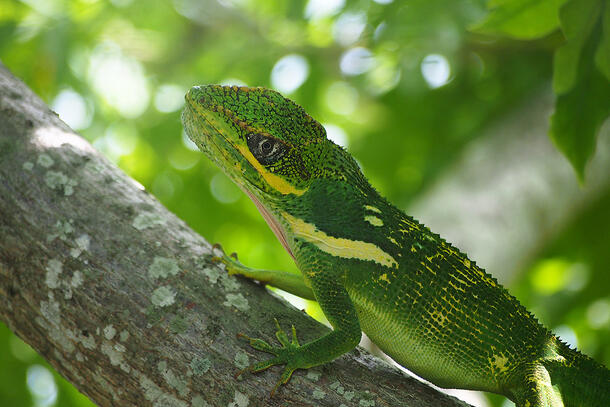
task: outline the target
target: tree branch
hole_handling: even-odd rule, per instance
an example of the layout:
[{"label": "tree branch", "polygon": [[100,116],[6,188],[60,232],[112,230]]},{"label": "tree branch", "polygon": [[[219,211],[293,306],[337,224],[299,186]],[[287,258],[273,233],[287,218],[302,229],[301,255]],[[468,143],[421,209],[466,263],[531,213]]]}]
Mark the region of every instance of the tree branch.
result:
[{"label": "tree branch", "polygon": [[70,130],[44,103],[0,64],[0,319],[42,355],[66,378],[98,405],[213,406],[302,406],[307,405],[330,406],[450,406],[465,405],[411,378],[360,349],[320,368],[296,372],[290,384],[283,386],[272,400],[269,393],[279,375],[278,369],[234,379],[234,374],[251,362],[267,357],[236,338],[238,332],[251,333],[274,342],[272,317],[277,317],[283,328],[295,324],[304,342],[322,335],[328,329],[252,282],[227,276],[222,268],[210,262],[212,247],[135,182],[95,151],[88,143]]}]

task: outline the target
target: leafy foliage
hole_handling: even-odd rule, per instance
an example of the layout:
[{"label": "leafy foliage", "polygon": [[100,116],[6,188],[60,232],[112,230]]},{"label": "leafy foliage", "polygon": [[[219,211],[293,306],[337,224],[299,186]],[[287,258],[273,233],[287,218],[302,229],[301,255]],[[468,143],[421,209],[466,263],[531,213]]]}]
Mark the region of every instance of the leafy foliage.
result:
[{"label": "leafy foliage", "polygon": [[559,25],[559,10],[561,6],[567,0],[498,0],[489,2],[488,6],[492,11],[484,20],[473,27],[475,31],[491,34],[508,36],[516,39],[527,40],[536,39],[548,35],[557,29]]},{"label": "leafy foliage", "polygon": [[551,119],[550,135],[558,147],[571,162],[581,180],[584,180],[586,163],[594,152],[596,137],[603,122],[610,113],[610,39],[610,6],[606,0],[499,0],[488,3],[492,11],[483,22],[474,27],[475,31],[526,40],[541,38],[560,28],[565,39],[565,43],[557,48],[554,57],[553,89],[557,96],[556,109]]}]

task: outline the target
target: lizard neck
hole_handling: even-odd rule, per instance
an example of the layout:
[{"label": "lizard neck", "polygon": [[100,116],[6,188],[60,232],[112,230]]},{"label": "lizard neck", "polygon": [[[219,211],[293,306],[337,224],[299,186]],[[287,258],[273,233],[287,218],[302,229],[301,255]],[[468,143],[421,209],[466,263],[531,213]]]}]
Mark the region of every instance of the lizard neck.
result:
[{"label": "lizard neck", "polygon": [[268,225],[282,245],[286,251],[290,254],[292,258],[296,260],[293,250],[289,242],[285,225],[280,222],[278,218],[273,214],[271,210],[264,205],[256,196],[245,188],[241,188],[250,198],[257,208]]},{"label": "lizard neck", "polygon": [[330,179],[318,179],[313,182],[306,193],[292,200],[281,213],[282,220],[286,227],[286,235],[294,253],[298,255],[298,244],[313,245],[323,252],[338,258],[372,261],[389,268],[398,268],[398,247],[388,239],[387,232],[391,226],[392,218],[401,213],[385,201],[369,184],[357,185],[340,180]]}]

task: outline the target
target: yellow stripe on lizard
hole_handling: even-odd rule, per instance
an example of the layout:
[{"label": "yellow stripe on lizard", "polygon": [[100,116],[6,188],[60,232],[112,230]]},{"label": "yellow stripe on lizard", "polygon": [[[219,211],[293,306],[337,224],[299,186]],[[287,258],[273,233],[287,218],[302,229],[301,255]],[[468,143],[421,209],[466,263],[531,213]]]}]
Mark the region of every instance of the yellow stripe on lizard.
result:
[{"label": "yellow stripe on lizard", "polygon": [[265,180],[267,184],[283,194],[294,194],[299,196],[306,192],[306,189],[297,189],[283,178],[277,175],[272,173],[259,163],[249,150],[247,146],[243,145],[236,145],[236,147],[239,151]]},{"label": "yellow stripe on lizard", "polygon": [[397,261],[389,254],[384,251],[373,243],[342,238],[336,238],[328,235],[322,231],[318,230],[315,225],[306,222],[287,213],[282,214],[290,225],[295,235],[313,244],[322,251],[337,257],[372,261],[391,268],[398,267]]}]

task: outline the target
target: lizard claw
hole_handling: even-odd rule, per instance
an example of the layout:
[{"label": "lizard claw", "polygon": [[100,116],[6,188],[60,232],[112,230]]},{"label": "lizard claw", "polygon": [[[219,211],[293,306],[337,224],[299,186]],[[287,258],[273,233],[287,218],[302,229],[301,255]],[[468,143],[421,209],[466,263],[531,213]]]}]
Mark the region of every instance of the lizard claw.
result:
[{"label": "lizard claw", "polygon": [[[229,255],[226,254],[221,244],[219,243],[214,243],[212,246],[212,254],[211,261],[216,264],[223,263],[228,267],[229,274],[239,274],[232,271],[231,266],[235,266],[235,263],[239,263],[237,254],[238,253],[234,252]],[[221,255],[214,253],[220,251]]]},{"label": "lizard claw", "polygon": [[257,350],[277,355],[277,351],[273,347],[263,340],[250,337],[242,333],[238,333],[237,336],[238,338],[247,340],[249,342],[250,346]]},{"label": "lizard claw", "polygon": [[252,348],[275,355],[271,358],[251,365],[243,369],[236,373],[236,378],[247,372],[256,373],[265,370],[274,365],[285,365],[282,375],[272,390],[270,396],[273,397],[279,387],[289,381],[294,371],[300,367],[295,357],[300,347],[296,334],[296,329],[292,325],[291,330],[292,338],[289,338],[286,332],[281,328],[277,319],[274,319],[277,330],[275,335],[282,346],[272,346],[265,341],[260,339],[252,338],[242,333],[237,334],[238,338],[247,340]]}]

